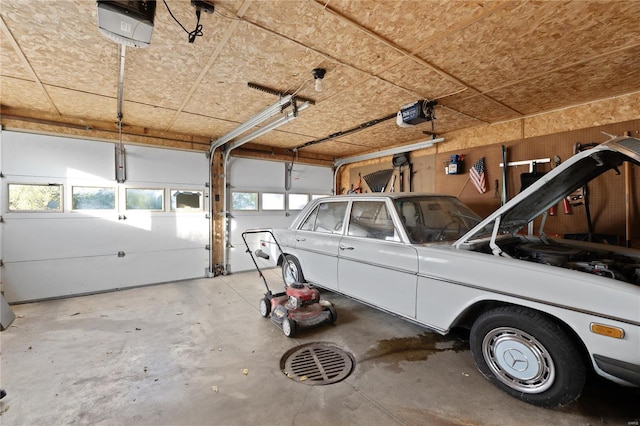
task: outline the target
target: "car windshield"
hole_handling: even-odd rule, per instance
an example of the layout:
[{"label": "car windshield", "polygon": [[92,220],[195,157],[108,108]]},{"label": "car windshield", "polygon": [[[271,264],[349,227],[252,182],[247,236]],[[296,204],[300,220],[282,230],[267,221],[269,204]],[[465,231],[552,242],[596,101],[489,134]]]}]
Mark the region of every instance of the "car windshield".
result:
[{"label": "car windshield", "polygon": [[394,202],[400,218],[406,230],[411,242],[416,244],[445,241],[453,241],[459,238],[481,222],[481,218],[470,209],[454,197],[444,196],[425,196],[421,197],[398,198]]}]

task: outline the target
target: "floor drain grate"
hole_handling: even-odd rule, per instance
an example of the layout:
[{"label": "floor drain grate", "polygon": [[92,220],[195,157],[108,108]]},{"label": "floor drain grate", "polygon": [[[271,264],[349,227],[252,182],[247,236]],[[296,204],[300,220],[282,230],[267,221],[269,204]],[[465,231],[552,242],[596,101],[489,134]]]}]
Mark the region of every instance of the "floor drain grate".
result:
[{"label": "floor drain grate", "polygon": [[349,376],[353,370],[355,362],[351,354],[336,345],[329,343],[311,343],[305,345],[299,346],[290,350],[282,357],[280,365],[283,373],[292,379],[307,385],[326,385],[335,383],[343,380]]}]

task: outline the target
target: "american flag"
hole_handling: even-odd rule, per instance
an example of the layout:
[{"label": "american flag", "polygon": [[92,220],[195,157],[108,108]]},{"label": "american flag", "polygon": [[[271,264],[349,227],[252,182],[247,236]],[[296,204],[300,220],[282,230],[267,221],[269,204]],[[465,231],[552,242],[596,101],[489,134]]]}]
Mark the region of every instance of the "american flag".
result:
[{"label": "american flag", "polygon": [[477,190],[481,193],[485,193],[486,191],[485,170],[484,157],[482,157],[476,161],[476,162],[469,172],[470,178]]}]

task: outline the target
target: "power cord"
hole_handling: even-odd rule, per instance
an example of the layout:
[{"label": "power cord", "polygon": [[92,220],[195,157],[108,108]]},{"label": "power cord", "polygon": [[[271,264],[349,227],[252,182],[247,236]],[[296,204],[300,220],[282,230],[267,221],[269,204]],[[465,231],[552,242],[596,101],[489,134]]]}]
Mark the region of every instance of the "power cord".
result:
[{"label": "power cord", "polygon": [[164,3],[170,15],[175,21],[188,35],[188,39],[189,43],[193,43],[197,37],[203,35],[202,28],[204,27],[200,23],[201,9],[197,7],[196,10],[196,15],[197,19],[196,26],[194,30],[190,32],[183,26],[173,14],[170,9],[166,1],[167,0],[163,0],[163,4]]}]

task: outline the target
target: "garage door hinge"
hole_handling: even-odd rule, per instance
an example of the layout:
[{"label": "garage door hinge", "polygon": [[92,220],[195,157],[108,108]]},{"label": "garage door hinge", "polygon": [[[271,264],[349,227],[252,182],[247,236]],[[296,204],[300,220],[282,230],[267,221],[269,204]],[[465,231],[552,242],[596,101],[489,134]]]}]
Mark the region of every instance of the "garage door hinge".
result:
[{"label": "garage door hinge", "polygon": [[0,259],[0,267],[3,267],[4,265],[3,261],[4,260]]},{"label": "garage door hinge", "polygon": [[205,245],[205,250],[210,251],[210,245]]},{"label": "garage door hinge", "polygon": [[2,216],[0,216],[0,223],[4,223],[4,220]]},{"label": "garage door hinge", "polygon": [[205,215],[205,219],[210,219],[210,215],[208,213],[206,214]]}]

